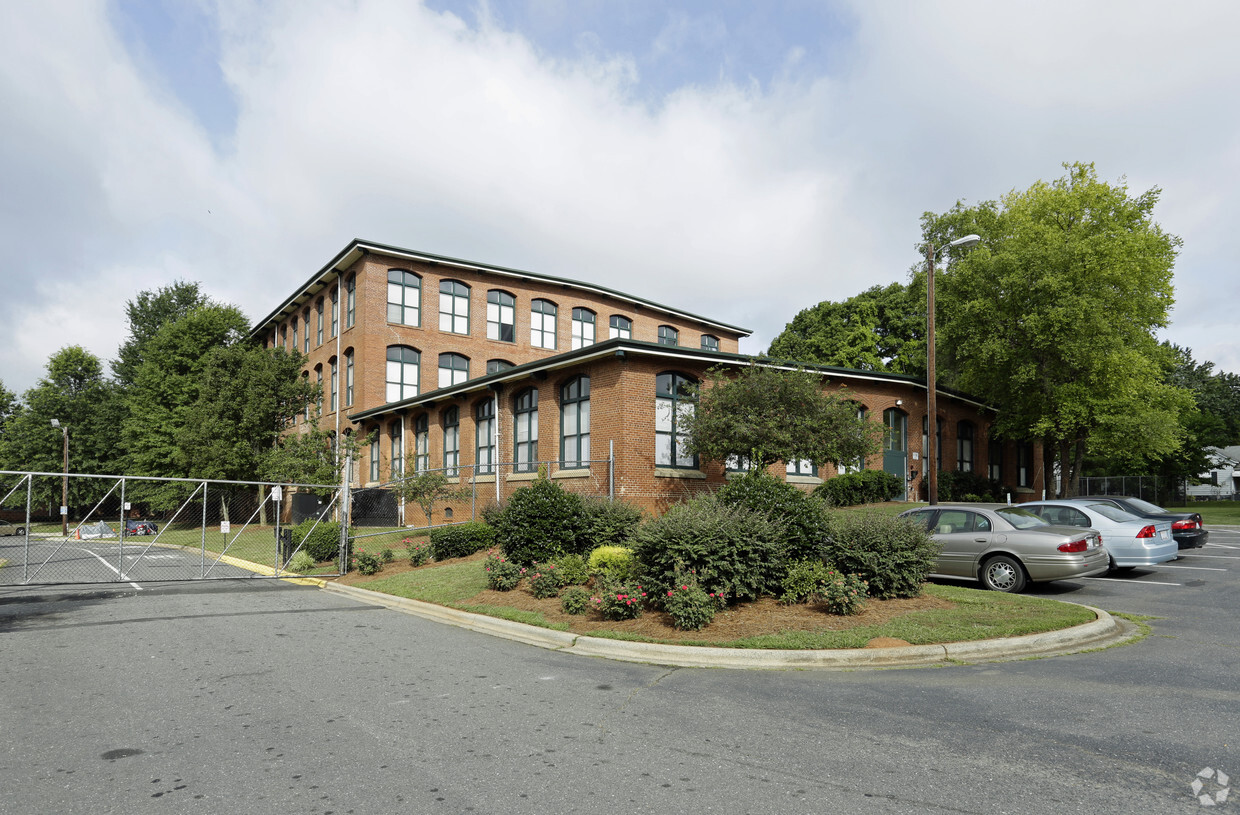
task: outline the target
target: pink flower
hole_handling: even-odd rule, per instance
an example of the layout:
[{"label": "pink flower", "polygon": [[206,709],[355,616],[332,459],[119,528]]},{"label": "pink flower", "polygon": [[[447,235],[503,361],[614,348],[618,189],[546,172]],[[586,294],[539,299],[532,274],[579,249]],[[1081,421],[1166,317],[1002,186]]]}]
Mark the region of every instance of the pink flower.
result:
[{"label": "pink flower", "polygon": [[688,591],[688,586],[686,585],[682,585],[682,590]]},{"label": "pink flower", "polygon": [[668,597],[673,596],[673,591],[671,590],[670,589],[667,593]]}]

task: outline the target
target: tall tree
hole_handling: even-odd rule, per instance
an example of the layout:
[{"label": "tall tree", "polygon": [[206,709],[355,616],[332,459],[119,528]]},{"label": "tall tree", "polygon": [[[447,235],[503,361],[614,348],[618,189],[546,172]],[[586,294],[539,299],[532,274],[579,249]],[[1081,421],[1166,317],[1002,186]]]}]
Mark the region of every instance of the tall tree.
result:
[{"label": "tall tree", "polygon": [[793,462],[807,459],[816,463],[850,461],[878,452],[881,429],[877,424],[859,419],[856,406],[839,394],[823,392],[824,378],[804,370],[785,370],[757,362],[733,371],[718,366],[707,372],[704,384],[696,389],[698,404],[679,418],[688,434],[687,450],[708,460],[725,461],[731,456],[747,459],[756,466],[765,467],[778,461]]},{"label": "tall tree", "polygon": [[1163,231],[1151,218],[1160,190],[1156,189],[1131,197],[1125,185],[1100,182],[1092,164],[1065,165],[1067,176],[969,208],[959,203],[950,212],[923,216],[924,239],[939,245],[971,232],[982,236],[984,244],[958,258],[941,276],[938,323],[945,368],[957,374],[952,383],[1000,407],[994,430],[1002,437],[1043,442],[1046,473],[1058,464],[1064,494],[1075,494],[1086,450],[1103,454],[1121,451],[1146,460],[1172,452],[1181,444],[1180,412],[1190,400],[1188,392],[1164,381],[1155,330],[1166,325],[1173,300],[1172,269],[1181,240]]},{"label": "tall tree", "polygon": [[884,287],[876,286],[841,302],[825,301],[799,312],[771,344],[767,353],[771,357],[815,364],[918,375],[925,371],[925,284],[916,278],[912,284],[892,283]]},{"label": "tall tree", "polygon": [[177,281],[171,285],[152,291],[144,290],[126,304],[126,312],[129,328],[129,336],[119,348],[117,358],[110,363],[115,378],[122,387],[130,387],[135,384],[138,372],[144,357],[146,345],[155,337],[163,326],[184,317],[194,309],[212,302],[200,291],[200,285],[196,282]]}]

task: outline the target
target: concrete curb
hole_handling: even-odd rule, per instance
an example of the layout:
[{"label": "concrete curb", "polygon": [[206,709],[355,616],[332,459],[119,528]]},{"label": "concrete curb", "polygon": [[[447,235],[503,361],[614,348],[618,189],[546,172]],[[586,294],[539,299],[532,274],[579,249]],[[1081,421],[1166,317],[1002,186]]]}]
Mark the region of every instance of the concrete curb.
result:
[{"label": "concrete curb", "polygon": [[431,620],[552,650],[622,661],[685,667],[753,669],[846,670],[978,663],[1061,655],[1117,645],[1140,635],[1139,628],[1091,606],[1098,619],[1069,629],[1011,638],[943,644],[900,647],[795,651],[771,649],[743,649],[668,645],[597,638],[542,628],[329,582],[322,588],[363,602],[405,612]]}]

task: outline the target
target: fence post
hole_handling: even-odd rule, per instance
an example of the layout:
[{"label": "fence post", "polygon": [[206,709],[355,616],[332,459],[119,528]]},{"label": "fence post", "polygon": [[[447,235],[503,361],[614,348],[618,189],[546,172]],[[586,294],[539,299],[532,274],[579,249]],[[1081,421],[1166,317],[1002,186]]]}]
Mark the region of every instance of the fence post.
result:
[{"label": "fence post", "polygon": [[608,462],[609,468],[609,501],[614,503],[615,497],[615,466],[614,439],[609,439],[609,458]]},{"label": "fence post", "polygon": [[341,489],[339,507],[341,526],[339,550],[339,573],[343,575],[348,573],[348,543],[351,512],[350,476],[352,459],[351,453],[346,455],[341,474]]}]

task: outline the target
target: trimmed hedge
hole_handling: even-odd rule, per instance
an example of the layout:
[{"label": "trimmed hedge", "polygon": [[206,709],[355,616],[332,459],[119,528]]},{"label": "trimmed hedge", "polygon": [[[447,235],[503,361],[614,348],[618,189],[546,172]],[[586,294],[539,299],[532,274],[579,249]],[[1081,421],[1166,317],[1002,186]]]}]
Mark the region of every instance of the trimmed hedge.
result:
[{"label": "trimmed hedge", "polygon": [[919,596],[927,576],[935,565],[941,547],[931,539],[924,525],[912,520],[873,511],[834,512],[831,517],[831,537],[826,558],[840,573],[856,575],[867,582],[869,596],[879,599]]},{"label": "trimmed hedge", "polygon": [[498,541],[505,555],[513,562],[523,566],[529,566],[536,562],[548,562],[567,554],[583,554],[584,512],[580,496],[566,491],[550,480],[540,478],[528,486],[516,490],[498,517]]},{"label": "trimmed hedge", "polygon": [[482,522],[466,522],[431,530],[430,535],[431,556],[437,561],[467,556],[491,547],[495,544],[497,536],[496,530]]},{"label": "trimmed hedge", "polygon": [[306,519],[292,529],[292,544],[295,550],[300,546],[300,551],[305,552],[317,562],[334,560],[339,556],[341,523],[332,521],[324,521],[316,523],[314,519]]},{"label": "trimmed hedge", "polygon": [[815,489],[814,494],[829,501],[832,506],[851,506],[889,501],[900,495],[903,490],[903,485],[899,477],[881,470],[863,470],[859,472],[839,475],[829,479]]},{"label": "trimmed hedge", "polygon": [[782,525],[784,532],[781,559],[784,563],[821,557],[821,551],[829,534],[827,507],[821,497],[806,493],[763,470],[751,470],[741,477],[734,479],[717,491],[720,501],[729,506],[741,506],[764,514]]},{"label": "trimmed hedge", "polygon": [[1003,493],[1001,485],[980,472],[970,472],[954,470],[938,472],[938,500],[943,501],[971,501],[994,502],[1002,500]]},{"label": "trimmed hedge", "polygon": [[593,548],[604,545],[623,545],[633,534],[643,520],[643,513],[641,509],[619,500],[613,501],[603,498],[588,496],[581,500],[582,516],[582,540],[577,547],[580,554],[586,554]]}]

